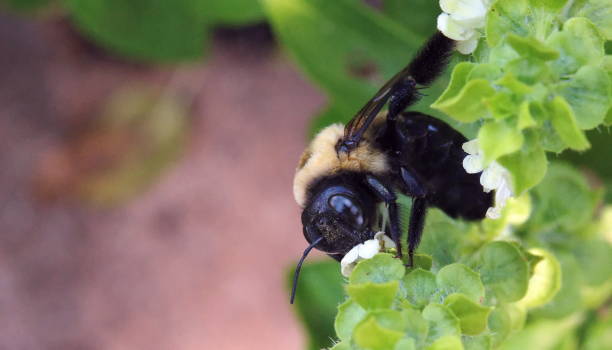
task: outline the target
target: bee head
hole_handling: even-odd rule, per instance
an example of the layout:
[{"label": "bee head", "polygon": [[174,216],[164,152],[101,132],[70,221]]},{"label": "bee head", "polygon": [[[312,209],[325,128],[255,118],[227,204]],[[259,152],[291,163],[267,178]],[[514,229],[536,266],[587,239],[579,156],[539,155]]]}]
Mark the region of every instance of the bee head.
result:
[{"label": "bee head", "polygon": [[373,223],[376,210],[369,198],[363,198],[365,194],[361,194],[357,191],[345,185],[327,187],[315,195],[312,200],[302,213],[302,220],[304,236],[310,244],[323,236],[323,239],[314,247],[339,260],[354,246],[373,237],[374,232],[371,228]]},{"label": "bee head", "polygon": [[332,181],[325,181],[312,192],[312,196],[302,213],[303,232],[306,239],[310,244],[304,252],[295,270],[291,300],[293,304],[296,291],[299,274],[302,264],[309,253],[314,247],[322,251],[340,261],[347,252],[356,245],[373,238],[375,233],[371,228],[376,216],[376,207],[369,193],[358,190],[360,186],[351,186],[349,182],[344,181],[340,184]]}]

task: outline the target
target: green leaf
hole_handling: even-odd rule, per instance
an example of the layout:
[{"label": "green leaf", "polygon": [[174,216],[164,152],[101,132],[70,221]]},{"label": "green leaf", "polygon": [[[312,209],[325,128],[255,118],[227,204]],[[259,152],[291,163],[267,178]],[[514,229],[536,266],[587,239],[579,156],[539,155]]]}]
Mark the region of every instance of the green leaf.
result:
[{"label": "green leaf", "polygon": [[504,241],[495,241],[487,244],[479,251],[476,260],[476,270],[480,272],[481,279],[487,291],[487,298],[494,296],[499,302],[510,302],[518,300],[524,296],[527,290],[529,276],[527,263],[525,258],[515,245]]},{"label": "green leaf", "polygon": [[582,66],[589,65],[598,65],[601,61],[604,55],[603,39],[595,26],[587,18],[572,18],[565,22],[562,31],[553,33],[547,40],[547,44],[560,52],[560,58],[552,62],[552,66],[558,75],[562,76],[574,73]]},{"label": "green leaf", "polygon": [[201,1],[201,10],[206,17],[212,24],[227,25],[246,25],[256,23],[264,20],[264,13],[259,0],[209,0],[207,1]]},{"label": "green leaf", "polygon": [[428,0],[413,0],[409,1],[401,0],[383,0],[383,12],[389,17],[400,23],[407,28],[424,37],[431,35],[436,29],[436,23],[434,19],[440,14],[440,8],[437,2]]},{"label": "green leaf", "polygon": [[497,46],[501,41],[503,37],[509,33],[513,33],[523,37],[529,35],[528,28],[524,27],[523,23],[528,12],[528,2],[525,0],[498,0],[493,5],[487,16],[485,30],[488,44],[492,47]]},{"label": "green leaf", "polygon": [[489,316],[488,321],[488,326],[492,335],[492,344],[495,348],[501,344],[508,336],[512,329],[512,322],[509,314],[504,307],[497,307],[492,310]]},{"label": "green leaf", "polygon": [[507,72],[504,76],[496,81],[495,84],[506,87],[513,93],[521,96],[526,95],[532,93],[534,89],[530,86],[518,80],[512,72]]},{"label": "green leaf", "polygon": [[387,283],[375,283],[351,284],[347,286],[347,292],[350,297],[362,307],[367,310],[390,308],[399,288],[399,281],[391,281]]},{"label": "green leaf", "polygon": [[52,0],[3,0],[3,2],[7,4],[9,8],[19,11],[34,11],[39,10],[49,5]]},{"label": "green leaf", "polygon": [[367,311],[354,301],[348,298],[345,302],[338,306],[338,312],[335,319],[334,326],[337,335],[340,340],[350,341],[354,328],[367,316]]},{"label": "green leaf", "polygon": [[[337,326],[338,320],[334,321],[337,305],[344,299],[343,277],[340,273],[337,262],[333,261],[324,261],[305,264],[302,268],[300,275],[299,287],[296,295],[295,304],[296,311],[304,326],[309,336],[309,349],[320,349],[331,345],[330,339],[335,338],[335,334],[339,334]],[[352,329],[365,312],[354,302],[352,307],[344,306],[345,316],[341,316],[341,324]],[[293,268],[287,275],[287,286],[290,291],[293,279]],[[351,320],[359,319],[351,325]],[[336,332],[333,330],[336,323]]]},{"label": "green leaf", "polygon": [[483,98],[494,96],[495,91],[488,81],[483,79],[476,79],[467,82],[456,96],[444,100],[438,99],[431,107],[442,111],[458,121],[465,122],[473,122],[487,115],[486,107],[483,102]]},{"label": "green leaf", "polygon": [[595,238],[581,240],[575,243],[574,253],[577,262],[583,272],[582,276],[586,284],[592,286],[599,286],[612,279],[612,245],[607,241],[602,238],[597,237]]},{"label": "green leaf", "polygon": [[464,294],[473,300],[479,302],[484,299],[485,290],[478,274],[463,264],[456,263],[443,267],[436,276],[436,282],[440,289],[447,295],[454,293],[462,293]]},{"label": "green leaf", "polygon": [[571,231],[582,227],[590,221],[598,201],[599,196],[591,190],[584,177],[577,170],[558,162],[551,164],[543,182],[533,189],[534,209],[531,218],[528,223],[532,232],[562,228]]},{"label": "green leaf", "polygon": [[429,324],[427,320],[425,320],[420,312],[414,309],[408,309],[402,310],[402,314],[405,321],[406,327],[405,331],[407,335],[415,340],[415,344],[420,348],[425,344],[429,330]]},{"label": "green leaf", "polygon": [[526,60],[530,62],[535,60],[531,59],[521,58],[517,52],[508,44],[504,44],[502,45],[498,45],[494,47],[489,47],[488,53],[488,57],[483,57],[482,60],[497,67],[504,67],[504,71],[508,73],[508,66],[511,62],[519,59]]},{"label": "green leaf", "polygon": [[520,194],[541,182],[546,173],[548,162],[544,150],[537,144],[532,147],[524,147],[517,152],[504,156],[499,159],[499,163],[509,170],[512,176],[512,181],[514,192]]},{"label": "green leaf", "polygon": [[[373,11],[360,2],[349,0],[337,0],[333,1],[321,0],[262,0],[264,8],[273,27],[283,45],[292,55],[307,75],[327,92],[343,119],[335,121],[346,122],[370,99],[382,84],[406,65],[425,39],[380,13]],[[437,96],[447,82],[442,78],[426,93],[429,97],[423,98],[414,108],[430,113],[426,106]]]},{"label": "green leaf", "polygon": [[536,7],[543,7],[543,8],[552,12],[557,12],[563,8],[567,2],[569,0],[530,0],[530,2],[531,6]]},{"label": "green leaf", "polygon": [[508,314],[510,318],[511,331],[512,330],[514,331],[522,329],[525,325],[527,316],[527,312],[522,308],[513,303],[514,304],[507,304],[502,306]]},{"label": "green leaf", "polygon": [[530,314],[535,315],[540,317],[560,319],[568,316],[582,308],[583,302],[581,295],[582,273],[574,257],[566,252],[555,252],[555,255],[560,263],[562,273],[561,288],[550,302],[538,308],[530,310]]},{"label": "green leaf", "polygon": [[457,96],[463,88],[468,81],[468,77],[470,73],[476,66],[476,64],[469,62],[461,62],[454,66],[452,71],[449,84],[443,92],[434,103],[431,108],[435,108],[434,105],[441,103]]},{"label": "green leaf", "polygon": [[564,141],[560,138],[558,134],[553,127],[551,122],[547,119],[537,131],[543,149],[548,152],[560,153],[568,148]]},{"label": "green leaf", "polygon": [[517,104],[515,101],[515,95],[506,91],[499,91],[492,96],[492,97],[484,99],[484,102],[494,118],[499,120],[504,119],[513,115],[517,114]]},{"label": "green leaf", "polygon": [[531,199],[528,193],[526,193],[514,198],[510,198],[507,203],[507,215],[508,223],[516,226],[521,225],[526,222],[529,217],[531,213],[532,207]]},{"label": "green leaf", "polygon": [[395,350],[417,350],[414,339],[410,338],[402,338],[396,345],[394,349]]},{"label": "green leaf", "polygon": [[612,40],[612,8],[608,0],[591,0],[582,2],[580,9],[575,15],[577,17],[586,17],[599,29],[607,40]]},{"label": "green leaf", "polygon": [[416,253],[413,258],[414,260],[414,264],[413,269],[417,269],[418,268],[426,270],[430,270],[432,266],[433,260],[432,262],[432,257],[426,254],[422,254]]},{"label": "green leaf", "polygon": [[354,341],[359,347],[370,350],[384,350],[393,349],[397,342],[403,337],[403,333],[397,331],[384,328],[377,323],[374,317],[371,317],[357,326],[354,333]]},{"label": "green leaf", "polygon": [[573,111],[571,107],[563,97],[555,96],[549,106],[552,125],[559,136],[570,148],[577,150],[584,150],[590,147],[590,145],[583,132],[579,128]]},{"label": "green leaf", "polygon": [[528,349],[549,350],[558,349],[557,346],[564,340],[563,334],[567,334],[573,330],[578,324],[579,318],[573,317],[561,321],[539,320],[530,324],[524,329],[513,335],[499,348],[503,350],[523,350]]},{"label": "green leaf", "polygon": [[433,342],[430,346],[426,347],[426,350],[464,350],[463,345],[459,336],[452,336],[448,335],[440,338]]},{"label": "green leaf", "polygon": [[431,303],[422,311],[423,318],[429,322],[429,330],[426,342],[431,343],[436,340],[447,335],[456,336],[460,336],[461,334],[459,322],[458,318],[445,306]]},{"label": "green leaf", "polygon": [[478,79],[484,79],[488,81],[494,81],[501,77],[503,73],[499,65],[488,63],[481,63],[476,65],[475,65],[473,69],[468,73],[467,81]]},{"label": "green leaf", "polygon": [[462,338],[463,345],[466,350],[492,350],[492,335],[485,334],[478,336],[469,336],[463,335]]},{"label": "green leaf", "polygon": [[511,73],[520,81],[526,84],[536,84],[539,82],[551,80],[551,68],[544,61],[526,58],[517,58],[505,64],[505,71]]},{"label": "green leaf", "polygon": [[379,310],[371,311],[369,314],[374,317],[376,321],[381,327],[397,331],[404,332],[407,326],[407,323],[403,315],[400,311],[386,309],[381,309]]},{"label": "green leaf", "polygon": [[488,320],[488,324],[491,335],[492,335],[491,340],[493,348],[498,348],[511,333],[524,327],[526,316],[526,311],[522,308],[518,307],[514,304],[502,304],[494,309],[491,313]]},{"label": "green leaf", "polygon": [[199,10],[199,0],[179,0],[175,1],[159,0],[137,0],[133,1],[115,0],[65,0],[64,4],[70,12],[71,18],[82,31],[96,42],[110,50],[130,58],[144,61],[165,62],[192,60],[202,57],[207,39],[206,33],[207,29],[204,17]]},{"label": "green leaf", "polygon": [[425,232],[418,251],[432,255],[434,263],[432,267],[434,270],[457,261],[460,257],[462,244],[465,242],[465,235],[470,231],[470,226],[460,221],[451,219],[439,210],[433,208],[428,211],[424,232]]},{"label": "green leaf", "polygon": [[603,122],[610,107],[612,99],[612,86],[606,73],[602,68],[591,66],[583,66],[570,80],[559,84],[557,88],[560,95],[564,97],[571,107],[574,112],[578,126],[582,129],[590,129],[598,126]]},{"label": "green leaf", "polygon": [[533,127],[537,125],[535,120],[531,112],[530,107],[530,102],[524,100],[519,107],[518,120],[517,126],[519,130],[523,130],[527,128]]},{"label": "green leaf", "polygon": [[431,297],[435,292],[437,288],[436,281],[436,276],[432,273],[419,268],[417,268],[406,275],[402,280],[402,285],[406,292],[406,299],[414,306],[418,308],[422,308],[428,304]]},{"label": "green leaf", "polygon": [[481,128],[478,134],[478,139],[485,156],[485,162],[488,163],[504,155],[518,151],[522,146],[524,139],[521,131],[509,125],[504,121],[487,121]]},{"label": "green leaf", "polygon": [[559,57],[559,52],[552,48],[548,47],[543,43],[536,39],[532,37],[523,37],[510,33],[507,37],[507,41],[513,49],[523,57],[531,57],[539,59],[545,61],[554,60]]},{"label": "green leaf", "polygon": [[539,248],[532,248],[528,252],[542,258],[535,265],[533,274],[530,278],[527,293],[522,299],[517,302],[517,306],[529,309],[541,306],[552,300],[561,287],[561,267],[554,255],[547,251]]},{"label": "green leaf", "polygon": [[448,307],[459,320],[461,329],[463,334],[472,335],[477,335],[483,332],[487,327],[487,321],[492,308],[483,306],[473,301],[467,295],[456,293],[448,296],[443,304]]},{"label": "green leaf", "polygon": [[370,282],[375,283],[384,283],[399,280],[405,275],[405,267],[400,259],[395,259],[392,255],[388,254],[379,253],[371,259],[362,260],[357,265],[351,274],[349,279],[351,284],[357,284]]}]

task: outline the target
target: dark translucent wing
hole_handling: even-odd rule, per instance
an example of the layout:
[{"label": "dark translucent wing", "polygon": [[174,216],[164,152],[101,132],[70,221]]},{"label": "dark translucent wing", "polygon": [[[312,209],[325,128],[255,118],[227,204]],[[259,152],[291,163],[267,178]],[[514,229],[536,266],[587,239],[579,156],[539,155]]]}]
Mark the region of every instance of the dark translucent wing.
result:
[{"label": "dark translucent wing", "polygon": [[409,65],[393,76],[357,114],[345,127],[343,145],[347,147],[347,150],[354,149],[359,143],[364,133],[380,111],[389,100],[393,96],[403,89],[409,91],[403,91],[401,105],[404,108],[418,100],[419,96],[416,85],[429,85],[445,68],[454,47],[454,41],[446,37],[441,32],[436,32],[422,48]]},{"label": "dark translucent wing", "polygon": [[393,87],[404,79],[409,78],[409,70],[410,66],[408,66],[391,78],[359,112],[353,118],[345,127],[344,135],[344,139],[348,143],[355,143],[355,147],[358,144],[362,136],[376,116],[388,101],[393,91]]}]

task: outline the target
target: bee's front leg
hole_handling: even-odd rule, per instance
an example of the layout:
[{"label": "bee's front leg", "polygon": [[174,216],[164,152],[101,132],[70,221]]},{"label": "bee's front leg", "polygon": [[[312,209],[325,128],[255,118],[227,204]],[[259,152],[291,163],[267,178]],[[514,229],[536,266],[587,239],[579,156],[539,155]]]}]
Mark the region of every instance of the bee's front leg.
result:
[{"label": "bee's front leg", "polygon": [[390,186],[386,185],[379,179],[372,175],[367,175],[365,181],[368,186],[377,196],[377,197],[387,205],[389,217],[389,222],[391,238],[397,246],[397,252],[400,259],[402,258],[402,248],[400,240],[401,236],[399,218],[399,212],[397,202],[397,196]]}]

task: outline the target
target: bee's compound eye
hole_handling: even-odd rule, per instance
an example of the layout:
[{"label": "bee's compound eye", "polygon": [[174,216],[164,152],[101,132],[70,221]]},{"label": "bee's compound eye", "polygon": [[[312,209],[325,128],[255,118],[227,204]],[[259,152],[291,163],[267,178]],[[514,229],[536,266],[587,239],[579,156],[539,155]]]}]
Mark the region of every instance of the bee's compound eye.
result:
[{"label": "bee's compound eye", "polygon": [[335,195],[330,197],[329,201],[329,205],[339,214],[346,219],[350,221],[350,223],[358,227],[362,227],[364,223],[364,219],[362,211],[360,207],[350,198],[344,195]]}]

